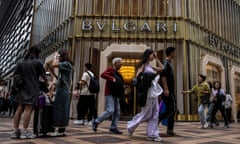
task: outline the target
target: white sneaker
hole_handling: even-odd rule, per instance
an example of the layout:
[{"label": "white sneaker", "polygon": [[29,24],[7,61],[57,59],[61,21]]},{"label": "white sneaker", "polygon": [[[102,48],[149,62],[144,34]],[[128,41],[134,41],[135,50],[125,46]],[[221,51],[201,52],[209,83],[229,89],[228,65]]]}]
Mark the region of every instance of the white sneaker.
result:
[{"label": "white sneaker", "polygon": [[146,139],[150,141],[161,142],[162,140],[162,138],[160,137],[153,138],[149,137]]},{"label": "white sneaker", "polygon": [[90,121],[86,124],[89,126],[92,126],[92,121]]},{"label": "white sneaker", "polygon": [[202,126],[200,126],[196,128],[202,129],[205,127],[201,125]]},{"label": "white sneaker", "polygon": [[208,128],[208,123],[206,122],[203,127],[204,128]]},{"label": "white sneaker", "polygon": [[83,120],[75,120],[73,123],[73,124],[78,125],[84,124]]},{"label": "white sneaker", "polygon": [[61,133],[57,131],[55,132],[54,132],[52,136],[65,136],[64,132],[61,132]]},{"label": "white sneaker", "polygon": [[21,132],[20,139],[32,139],[36,138],[36,135],[31,132],[27,130],[24,130]]}]

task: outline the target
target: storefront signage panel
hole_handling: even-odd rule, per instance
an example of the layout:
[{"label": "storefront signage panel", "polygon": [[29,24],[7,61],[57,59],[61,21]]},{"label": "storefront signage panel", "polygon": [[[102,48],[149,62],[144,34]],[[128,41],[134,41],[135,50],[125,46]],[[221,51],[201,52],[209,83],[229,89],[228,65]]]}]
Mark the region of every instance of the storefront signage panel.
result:
[{"label": "storefront signage panel", "polygon": [[156,20],[134,19],[128,20],[122,19],[124,20],[114,19],[111,20],[107,19],[95,19],[93,20],[86,19],[78,21],[81,23],[81,28],[80,33],[86,37],[90,36],[99,37],[135,37],[142,38],[146,37],[151,38],[167,37],[171,37],[175,38],[180,36],[179,34],[181,30],[179,26],[180,26],[182,22],[177,20],[165,20],[167,21]]},{"label": "storefront signage panel", "polygon": [[240,57],[240,53],[239,49],[236,48],[225,42],[214,36],[209,34],[207,38],[207,41],[206,41],[208,45],[216,49],[217,50],[223,51],[222,52],[235,57],[238,58]]},{"label": "storefront signage panel", "polygon": [[186,39],[189,40],[198,45],[200,45],[218,53],[232,59],[239,61],[240,53],[240,49],[237,47],[228,42],[225,41],[218,36],[214,35],[207,31],[199,27],[200,26],[193,23],[187,22],[186,27]]}]

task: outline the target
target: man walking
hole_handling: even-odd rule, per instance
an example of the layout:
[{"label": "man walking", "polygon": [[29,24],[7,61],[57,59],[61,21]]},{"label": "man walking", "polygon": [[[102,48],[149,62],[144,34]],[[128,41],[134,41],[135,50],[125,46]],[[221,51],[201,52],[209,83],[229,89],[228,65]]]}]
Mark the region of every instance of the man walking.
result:
[{"label": "man walking", "polygon": [[172,61],[175,57],[175,52],[176,48],[174,47],[168,47],[165,52],[166,52],[166,58],[167,59],[163,60],[164,69],[161,73],[161,81],[163,89],[163,91],[162,100],[165,102],[166,106],[166,112],[161,114],[159,114],[159,122],[166,118],[168,119],[167,131],[167,135],[169,136],[173,136],[177,135],[174,132],[174,117],[176,110],[176,100],[174,92],[174,71]]},{"label": "man walking", "polygon": [[113,116],[111,126],[109,131],[112,133],[117,134],[122,134],[122,132],[118,130],[117,126],[120,116],[120,107],[119,98],[111,88],[111,86],[115,85],[116,84],[120,84],[120,87],[123,88],[123,91],[122,89],[118,89],[117,91],[120,95],[123,94],[122,91],[124,92],[123,84],[124,83],[122,77],[117,71],[121,68],[122,64],[121,62],[122,58],[117,57],[112,60],[112,67],[107,68],[101,75],[101,77],[107,80],[105,87],[105,103],[106,107],[104,112],[97,118],[93,121],[92,126],[93,131],[97,132],[97,126],[103,121],[107,119],[111,116]]}]

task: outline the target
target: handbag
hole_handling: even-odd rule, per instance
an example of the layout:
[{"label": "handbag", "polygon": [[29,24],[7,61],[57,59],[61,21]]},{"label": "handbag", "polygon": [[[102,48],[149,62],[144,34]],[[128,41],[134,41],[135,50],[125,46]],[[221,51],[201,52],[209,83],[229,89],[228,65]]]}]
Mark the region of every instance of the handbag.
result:
[{"label": "handbag", "polygon": [[40,95],[38,98],[38,108],[43,108],[46,104],[46,100],[45,95]]},{"label": "handbag", "polygon": [[226,99],[226,95],[225,95],[221,93],[220,94],[220,90],[219,88],[216,96],[217,97],[217,101],[222,102],[224,102]]},{"label": "handbag", "polygon": [[210,94],[206,94],[202,96],[200,96],[200,103],[202,104],[206,104],[210,103]]},{"label": "handbag", "polygon": [[[159,105],[159,115],[163,115],[165,113],[167,108],[165,103],[162,99]],[[167,126],[168,124],[168,120],[169,119],[165,118],[161,121],[162,123],[162,125]]]}]

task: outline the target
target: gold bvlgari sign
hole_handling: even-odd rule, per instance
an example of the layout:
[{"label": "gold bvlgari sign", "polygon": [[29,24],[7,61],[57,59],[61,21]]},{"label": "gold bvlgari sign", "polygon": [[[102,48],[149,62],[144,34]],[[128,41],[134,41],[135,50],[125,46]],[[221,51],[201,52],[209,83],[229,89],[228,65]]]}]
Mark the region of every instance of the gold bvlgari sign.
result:
[{"label": "gold bvlgari sign", "polygon": [[[117,33],[117,32],[121,32],[123,30],[130,33],[137,32],[159,32],[167,33],[169,28],[169,27],[166,23],[162,22],[155,22],[153,25],[152,23],[144,22],[140,24],[134,21],[127,21],[121,25],[113,20],[110,25],[109,23],[108,25],[107,21],[101,21],[103,22],[97,21],[94,22],[85,20],[83,21],[82,22],[82,31],[92,31],[95,26],[100,32],[104,32],[105,29],[110,28],[111,28],[111,31]],[[172,32],[176,33],[177,31],[177,24],[176,22],[172,22],[174,23],[171,25],[172,29],[171,27]]]}]

